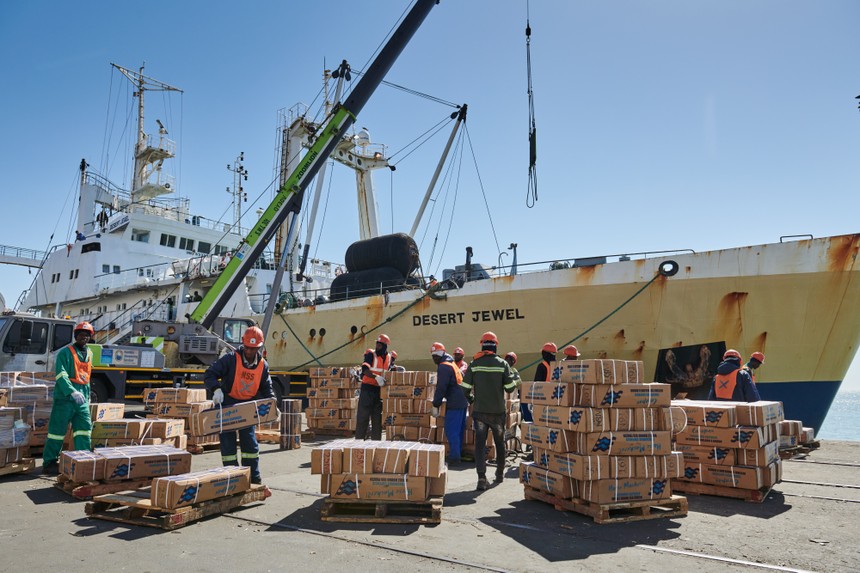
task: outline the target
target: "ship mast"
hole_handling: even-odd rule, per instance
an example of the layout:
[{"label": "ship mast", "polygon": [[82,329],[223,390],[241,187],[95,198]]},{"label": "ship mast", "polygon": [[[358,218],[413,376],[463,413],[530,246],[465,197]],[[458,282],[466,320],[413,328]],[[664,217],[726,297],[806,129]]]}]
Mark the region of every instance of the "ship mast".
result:
[{"label": "ship mast", "polygon": [[[175,142],[166,138],[167,131],[159,120],[159,139],[157,143],[150,141],[144,130],[145,91],[174,91],[182,93],[181,89],[169,85],[165,83],[143,75],[144,65],[140,67],[138,73],[115,64],[110,64],[126,77],[134,85],[135,89],[133,96],[138,98],[138,112],[137,141],[135,146],[133,175],[131,189],[131,210],[140,201],[172,192],[170,183],[161,179],[160,172],[164,160],[175,156]],[[155,181],[150,181],[151,176],[156,172],[159,176]]]}]

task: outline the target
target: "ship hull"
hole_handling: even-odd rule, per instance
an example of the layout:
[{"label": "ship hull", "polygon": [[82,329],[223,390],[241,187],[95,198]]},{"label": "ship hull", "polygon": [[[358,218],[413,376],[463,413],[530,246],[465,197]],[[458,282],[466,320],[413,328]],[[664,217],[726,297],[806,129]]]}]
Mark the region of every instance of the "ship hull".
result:
[{"label": "ship hull", "polygon": [[[523,380],[532,377],[544,341],[553,341],[560,345],[573,341],[585,358],[611,358],[644,360],[646,379],[667,382],[697,397],[707,393],[713,369],[726,348],[735,348],[746,357],[754,351],[764,351],[767,360],[755,375],[763,397],[785,401],[787,416],[818,429],[855,354],[860,337],[860,266],[857,261],[860,234],[678,255],[666,258],[622,261],[586,267],[543,271],[466,283],[462,289],[444,292],[440,299],[416,290],[285,311],[273,319],[266,345],[271,366],[290,369],[357,363],[382,331],[390,336],[400,364],[410,369],[430,369],[429,346],[438,340],[450,349],[461,345],[469,355],[478,351],[481,333],[492,330],[500,337],[500,352],[516,351]],[[661,267],[671,270],[668,259],[677,264],[677,273],[661,273]]]}]

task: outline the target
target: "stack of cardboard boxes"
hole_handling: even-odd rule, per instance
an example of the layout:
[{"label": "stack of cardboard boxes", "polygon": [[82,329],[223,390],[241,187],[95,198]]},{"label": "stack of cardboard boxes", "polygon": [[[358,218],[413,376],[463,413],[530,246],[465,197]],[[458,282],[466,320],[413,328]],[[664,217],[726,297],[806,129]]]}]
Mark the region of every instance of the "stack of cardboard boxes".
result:
[{"label": "stack of cardboard boxes", "polygon": [[181,419],[165,418],[150,418],[146,419],[126,418],[96,421],[92,424],[91,443],[93,448],[144,445],[162,445],[176,447],[184,450],[186,445],[185,430],[185,421]]},{"label": "stack of cardboard boxes", "polygon": [[[383,425],[386,430],[386,437],[390,440],[420,441],[440,444],[444,438],[443,423],[438,423],[436,418],[431,415],[432,403],[437,376],[435,372],[421,371],[405,371],[386,373],[386,385],[380,390],[383,403]],[[444,417],[444,401],[440,411],[440,418]]]},{"label": "stack of cardboard boxes", "polygon": [[319,433],[331,432],[346,435],[356,430],[356,412],[358,401],[359,382],[357,376],[357,369],[349,367],[329,367],[327,368],[311,368],[310,373],[310,382],[306,391],[308,402],[308,407],[305,412],[308,428]]},{"label": "stack of cardboard boxes", "polygon": [[0,400],[10,407],[20,408],[23,420],[30,428],[28,445],[34,448],[40,448],[44,446],[48,431],[48,424],[53,403],[54,375],[50,373],[38,372],[14,372],[0,372],[0,389],[4,390],[3,395]]},{"label": "stack of cardboard boxes", "polygon": [[683,474],[676,483],[679,491],[737,496],[738,492],[728,490],[756,491],[769,488],[781,480],[782,464],[779,457],[780,423],[784,418],[782,402],[764,401],[750,403],[722,401],[718,402],[675,400],[672,404],[684,410],[687,420],[687,427],[676,435],[676,448],[684,454]]},{"label": "stack of cardboard boxes", "polygon": [[[506,417],[504,426],[510,437],[505,443],[507,449],[511,450],[516,448],[515,430],[522,421],[522,416],[520,410],[520,399],[512,396],[517,396],[517,394],[506,395]],[[464,433],[464,443],[462,447],[463,454],[474,456],[476,451],[476,437],[473,419],[473,407],[471,404],[467,410],[467,415]],[[487,440],[486,455],[486,460],[494,460],[496,456],[495,443],[491,432],[488,432]],[[444,428],[440,428],[440,433],[444,440]]]},{"label": "stack of cardboard boxes", "polygon": [[185,450],[163,445],[138,445],[133,446],[97,448],[94,452],[86,451],[64,451],[60,457],[60,473],[73,483],[92,482],[116,482],[145,479],[189,472],[191,468],[191,454]]},{"label": "stack of cardboard boxes", "polygon": [[682,455],[672,451],[672,414],[670,410],[670,385],[644,382],[643,362],[608,360],[558,361],[552,364],[552,382],[523,382],[521,400],[533,404],[534,423],[521,423],[523,443],[533,447],[534,462],[520,464],[520,479],[526,489],[526,498],[533,489],[561,499],[603,505],[624,502],[658,502],[672,497],[672,479],[682,475]]},{"label": "stack of cardboard boxes", "polygon": [[281,416],[279,421],[280,443],[280,448],[287,450],[299,449],[301,446],[302,422],[302,401],[298,399],[283,399],[281,405]]},{"label": "stack of cardboard boxes", "polygon": [[192,415],[214,407],[214,403],[207,399],[205,388],[167,388],[147,389],[144,394],[144,402],[149,416],[156,418],[166,418],[179,419],[184,421],[185,432],[182,438],[178,440],[177,447],[197,451],[204,446],[219,444],[219,436],[215,434],[196,436],[190,435],[190,426],[189,421]]},{"label": "stack of cardboard boxes", "polygon": [[815,431],[813,428],[803,427],[802,421],[794,420],[783,420],[780,424],[780,433],[779,450],[786,450],[813,443]]},{"label": "stack of cardboard boxes", "polygon": [[444,458],[444,449],[442,445],[400,441],[372,441],[343,439],[334,441],[312,450],[311,473],[321,475],[321,492],[329,495],[332,500],[379,501],[407,501],[420,502],[444,496],[447,474]]},{"label": "stack of cardboard boxes", "polygon": [[12,407],[0,406],[0,469],[19,462],[28,456],[31,428],[24,420],[22,407]]}]

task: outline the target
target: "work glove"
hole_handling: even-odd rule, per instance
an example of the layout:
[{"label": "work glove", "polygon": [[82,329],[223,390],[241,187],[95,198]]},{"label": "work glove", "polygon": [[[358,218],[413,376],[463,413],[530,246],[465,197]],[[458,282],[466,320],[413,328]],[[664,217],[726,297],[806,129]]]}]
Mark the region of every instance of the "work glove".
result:
[{"label": "work glove", "polygon": [[440,416],[439,415],[439,407],[433,406],[431,408],[431,416],[436,417]]},{"label": "work glove", "polygon": [[222,390],[223,389],[217,388],[213,394],[213,402],[216,406],[220,406],[222,403],[224,399],[224,394]]},{"label": "work glove", "polygon": [[385,384],[385,379],[383,376],[379,375],[375,377],[377,383],[379,387],[383,387]]},{"label": "work glove", "polygon": [[82,405],[86,403],[86,398],[81,392],[77,391],[73,391],[70,396],[70,397],[78,406]]}]

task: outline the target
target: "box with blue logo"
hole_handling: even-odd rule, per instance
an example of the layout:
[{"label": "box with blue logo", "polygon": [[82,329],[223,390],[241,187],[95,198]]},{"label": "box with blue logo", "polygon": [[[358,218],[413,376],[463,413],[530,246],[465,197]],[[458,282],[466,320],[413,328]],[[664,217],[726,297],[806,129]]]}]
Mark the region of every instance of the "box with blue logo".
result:
[{"label": "box with blue logo", "polygon": [[265,423],[278,421],[278,413],[275,399],[264,399],[262,400],[253,400],[229,406],[218,407],[193,414],[188,420],[188,433],[193,436],[201,436],[209,434],[217,434],[225,431],[236,430]]},{"label": "box with blue logo", "polygon": [[203,471],[172,476],[156,478],[152,483],[150,501],[154,507],[165,509],[175,509],[218,498],[244,492],[250,489],[250,469],[246,467],[228,466]]}]

